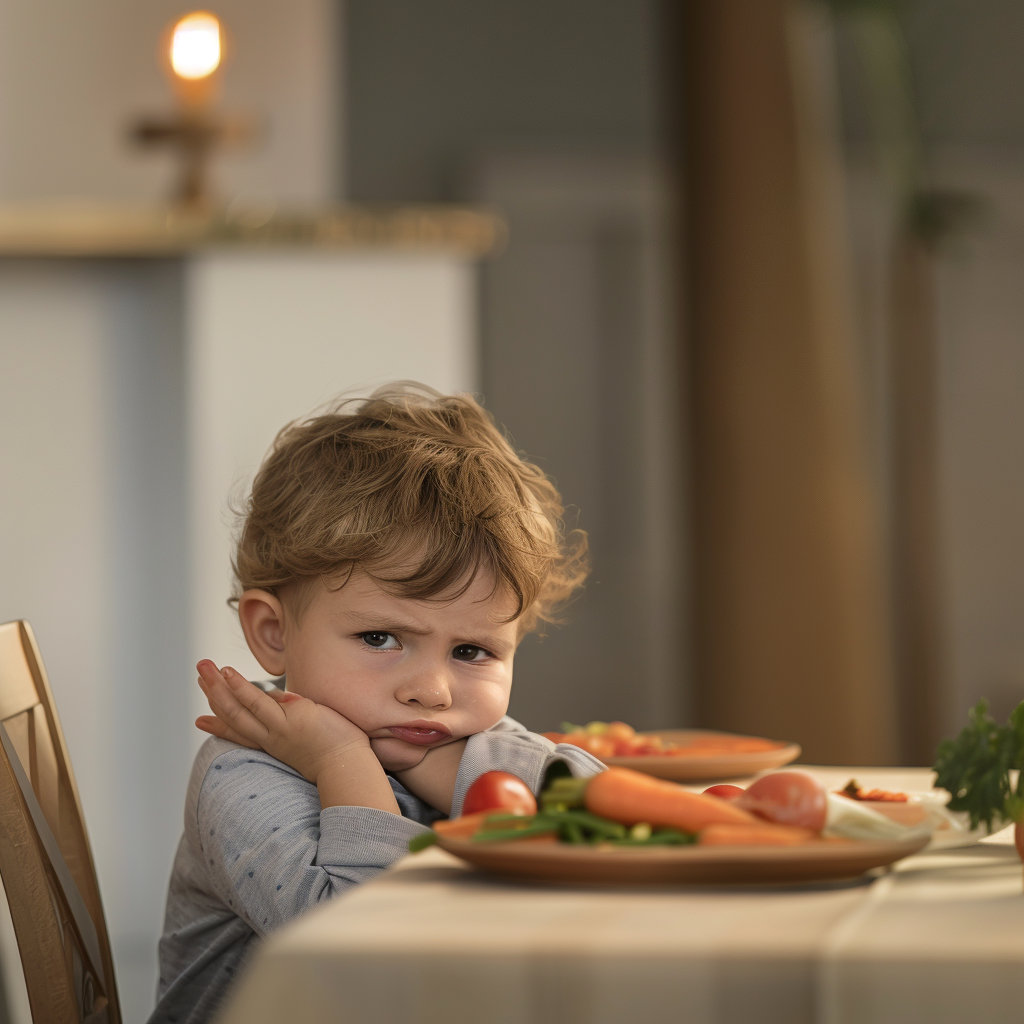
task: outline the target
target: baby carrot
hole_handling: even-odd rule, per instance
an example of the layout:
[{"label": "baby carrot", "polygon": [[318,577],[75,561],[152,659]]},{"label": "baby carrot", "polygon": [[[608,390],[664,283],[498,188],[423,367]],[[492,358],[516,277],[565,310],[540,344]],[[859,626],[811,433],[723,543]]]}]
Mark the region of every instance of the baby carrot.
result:
[{"label": "baby carrot", "polygon": [[788,846],[803,845],[817,840],[817,834],[807,829],[761,822],[746,824],[718,823],[709,825],[701,831],[698,840],[699,845],[759,845]]},{"label": "baby carrot", "polygon": [[697,833],[708,825],[720,823],[751,824],[757,821],[751,814],[720,798],[692,793],[675,783],[659,779],[628,768],[612,767],[588,780],[584,796],[586,809],[594,814],[629,825],[645,822],[653,826],[664,826]]},{"label": "baby carrot", "polygon": [[488,818],[497,812],[491,811],[482,811],[448,820],[443,819],[435,822],[433,826],[435,832],[453,839],[469,839],[482,829]]}]

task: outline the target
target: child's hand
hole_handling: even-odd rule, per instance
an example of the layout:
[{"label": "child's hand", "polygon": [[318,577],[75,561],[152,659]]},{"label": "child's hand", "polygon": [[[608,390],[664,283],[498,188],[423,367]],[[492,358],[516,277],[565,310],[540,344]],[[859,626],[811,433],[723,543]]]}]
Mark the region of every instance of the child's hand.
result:
[{"label": "child's hand", "polygon": [[356,752],[370,753],[370,742],[366,734],[346,718],[329,708],[296,694],[281,691],[267,694],[230,668],[218,669],[213,662],[205,660],[198,663],[199,683],[215,716],[201,716],[195,721],[198,728],[211,734],[253,748],[261,748],[272,756],[297,770],[310,782],[317,783],[323,773],[342,768]]}]

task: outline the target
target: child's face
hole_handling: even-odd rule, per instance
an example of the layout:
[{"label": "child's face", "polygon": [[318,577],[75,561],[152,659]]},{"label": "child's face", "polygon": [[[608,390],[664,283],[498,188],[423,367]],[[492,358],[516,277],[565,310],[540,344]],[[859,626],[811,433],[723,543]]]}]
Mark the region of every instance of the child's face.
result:
[{"label": "child's face", "polygon": [[[482,575],[457,600],[417,600],[391,595],[365,574],[355,573],[343,587],[333,591],[320,584],[299,619],[284,613],[282,626],[265,619],[262,625],[247,622],[246,597],[239,607],[250,645],[267,671],[287,675],[288,689],[335,710],[368,734],[375,753],[386,769],[399,770],[416,765],[429,749],[493,726],[507,711],[517,637],[516,623],[503,621],[516,610],[513,599],[500,588],[492,594],[492,579]],[[268,643],[275,655],[265,662],[259,645]],[[273,596],[257,591],[251,591],[262,601]]]}]

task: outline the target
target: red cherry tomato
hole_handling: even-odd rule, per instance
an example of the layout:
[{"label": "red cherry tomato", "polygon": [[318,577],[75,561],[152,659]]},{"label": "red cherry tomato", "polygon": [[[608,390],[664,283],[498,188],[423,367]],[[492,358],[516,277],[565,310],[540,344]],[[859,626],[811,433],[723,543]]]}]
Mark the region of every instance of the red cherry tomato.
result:
[{"label": "red cherry tomato", "polygon": [[519,777],[505,771],[489,771],[478,777],[470,786],[465,796],[462,808],[462,815],[467,815],[482,811],[500,810],[519,815],[537,814],[537,803],[532,791]]},{"label": "red cherry tomato", "polygon": [[738,806],[772,822],[819,831],[824,827],[827,813],[827,795],[823,786],[815,779],[806,773],[798,771],[780,771],[763,776],[752,783],[736,801]]},{"label": "red cherry tomato", "polygon": [[740,787],[728,784],[718,784],[710,787],[703,791],[704,795],[712,795],[727,800],[732,800],[743,795],[745,791]]}]

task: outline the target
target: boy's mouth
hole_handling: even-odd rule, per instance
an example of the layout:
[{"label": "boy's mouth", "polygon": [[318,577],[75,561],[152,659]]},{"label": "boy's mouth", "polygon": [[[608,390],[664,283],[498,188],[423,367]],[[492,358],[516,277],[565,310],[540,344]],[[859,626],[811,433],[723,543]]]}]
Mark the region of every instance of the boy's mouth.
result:
[{"label": "boy's mouth", "polygon": [[451,736],[451,731],[439,723],[424,721],[417,721],[389,727],[385,730],[392,737],[410,743],[418,745],[427,745],[448,740]]}]

